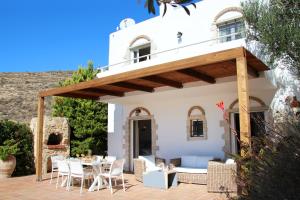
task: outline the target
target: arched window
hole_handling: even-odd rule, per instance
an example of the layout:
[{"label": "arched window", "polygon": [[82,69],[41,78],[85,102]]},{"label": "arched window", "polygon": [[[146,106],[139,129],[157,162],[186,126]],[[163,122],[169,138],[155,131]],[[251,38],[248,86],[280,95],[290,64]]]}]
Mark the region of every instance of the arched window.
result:
[{"label": "arched window", "polygon": [[190,140],[207,139],[207,123],[205,115],[205,112],[203,108],[199,106],[194,106],[190,108],[188,112],[187,129],[187,139]]},{"label": "arched window", "polygon": [[145,36],[140,36],[136,38],[130,43],[130,50],[131,58],[134,64],[135,63],[141,62],[151,59],[151,55],[150,57],[151,51],[151,41],[149,37]]},{"label": "arched window", "polygon": [[216,27],[218,38],[220,38],[218,41],[222,43],[240,39],[245,37],[245,24],[242,18],[242,12],[241,8],[237,7],[230,7],[225,9],[218,13],[214,20],[214,24]]}]

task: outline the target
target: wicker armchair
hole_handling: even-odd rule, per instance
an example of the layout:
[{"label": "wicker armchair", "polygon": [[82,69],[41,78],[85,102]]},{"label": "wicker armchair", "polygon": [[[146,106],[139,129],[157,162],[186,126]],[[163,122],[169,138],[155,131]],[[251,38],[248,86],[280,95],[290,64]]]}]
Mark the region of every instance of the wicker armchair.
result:
[{"label": "wicker armchair", "polygon": [[[136,180],[141,181],[139,182],[143,182],[143,172],[147,171],[146,170],[146,164],[145,160],[139,159],[134,159],[134,173]],[[161,158],[155,157],[155,165],[157,166],[161,165],[165,165],[166,161],[165,159]]]},{"label": "wicker armchair", "polygon": [[223,163],[215,161],[210,161],[209,160],[208,167],[207,188],[208,192],[237,192],[237,188],[236,179],[237,168],[236,163],[228,164]]},{"label": "wicker armchair", "polygon": [[[177,177],[179,182],[187,183],[200,184],[207,184],[207,174],[203,173],[187,173],[177,172]],[[170,167],[171,169],[176,167],[180,167],[181,165],[181,158],[170,159]]]}]

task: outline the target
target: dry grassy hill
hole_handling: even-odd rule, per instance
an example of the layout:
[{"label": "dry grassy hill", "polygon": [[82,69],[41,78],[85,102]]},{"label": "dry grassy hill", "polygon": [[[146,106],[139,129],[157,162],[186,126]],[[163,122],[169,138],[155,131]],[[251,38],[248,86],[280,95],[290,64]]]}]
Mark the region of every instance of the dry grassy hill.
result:
[{"label": "dry grassy hill", "polygon": [[[24,122],[28,124],[32,118],[37,116],[37,92],[43,89],[54,87],[58,86],[58,82],[63,80],[72,75],[72,71],[51,71],[51,72],[29,73],[31,72],[17,73],[0,73],[0,119],[9,119],[17,121]],[[49,116],[50,114],[52,98],[46,98],[46,115]]]}]

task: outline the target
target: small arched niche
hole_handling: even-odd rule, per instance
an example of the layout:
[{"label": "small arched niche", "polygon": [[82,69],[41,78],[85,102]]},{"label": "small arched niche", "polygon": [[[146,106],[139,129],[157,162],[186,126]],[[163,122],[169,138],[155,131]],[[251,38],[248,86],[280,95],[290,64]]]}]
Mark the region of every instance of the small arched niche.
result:
[{"label": "small arched niche", "polygon": [[134,109],[130,112],[129,116],[131,119],[131,117],[146,116],[151,116],[151,114],[149,110],[143,107],[138,107]]}]

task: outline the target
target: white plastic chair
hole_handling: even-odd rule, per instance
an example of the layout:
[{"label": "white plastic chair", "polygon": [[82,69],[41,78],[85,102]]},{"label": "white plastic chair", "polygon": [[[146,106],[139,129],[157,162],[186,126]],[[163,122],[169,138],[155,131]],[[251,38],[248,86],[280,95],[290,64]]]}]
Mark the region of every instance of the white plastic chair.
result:
[{"label": "white plastic chair", "polygon": [[67,179],[66,182],[67,190],[68,188],[70,177],[70,170],[69,165],[67,160],[57,160],[58,170],[58,175],[57,179],[56,188],[58,187],[59,179],[60,175],[62,179],[62,184],[64,180],[65,175]]},{"label": "white plastic chair", "polygon": [[116,160],[116,156],[107,156],[102,160],[104,160],[104,164],[102,166],[103,170],[102,168],[102,171],[106,172],[110,170],[110,167],[112,163]]},{"label": "white plastic chair", "polygon": [[82,190],[84,182],[85,179],[89,179],[88,180],[93,177],[93,174],[91,170],[89,169],[84,169],[81,163],[81,161],[77,160],[70,160],[69,164],[70,166],[70,175],[69,188],[72,182],[72,187],[73,185],[73,178],[79,178],[81,179],[81,183],[80,194],[82,193]]},{"label": "white plastic chair", "polygon": [[112,162],[116,160],[116,156],[106,156],[105,159],[107,163],[114,163]]},{"label": "white plastic chair", "polygon": [[52,164],[51,169],[52,167],[51,171],[51,175],[50,184],[52,183],[53,175],[54,172],[58,172],[58,166],[57,161],[59,160],[63,160],[64,158],[64,156],[60,155],[54,155],[56,156],[51,156],[51,166]]},{"label": "white plastic chair", "polygon": [[119,159],[121,160],[116,160],[112,162],[109,172],[101,173],[100,176],[104,177],[109,179],[109,187],[112,195],[113,192],[112,187],[112,179],[115,179],[115,186],[116,184],[116,180],[117,178],[121,178],[122,179],[123,189],[125,192],[125,187],[123,171],[124,164],[125,160],[123,159]]},{"label": "white plastic chair", "polygon": [[95,157],[95,159],[96,157],[95,162],[99,163],[103,160],[104,156],[100,155],[96,155]]}]

